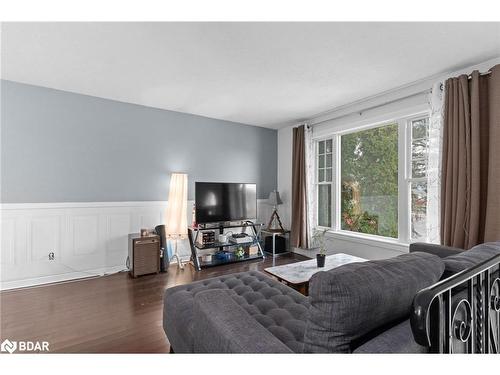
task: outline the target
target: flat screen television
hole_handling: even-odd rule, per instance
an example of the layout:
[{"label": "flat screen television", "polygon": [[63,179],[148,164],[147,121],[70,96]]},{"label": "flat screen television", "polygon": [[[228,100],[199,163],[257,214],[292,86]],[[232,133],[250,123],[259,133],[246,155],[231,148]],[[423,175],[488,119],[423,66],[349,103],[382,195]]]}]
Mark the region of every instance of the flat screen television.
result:
[{"label": "flat screen television", "polygon": [[205,182],[195,182],[195,208],[196,220],[198,224],[214,223],[223,222],[255,219],[257,216],[257,207],[256,184],[248,183],[227,183]]}]

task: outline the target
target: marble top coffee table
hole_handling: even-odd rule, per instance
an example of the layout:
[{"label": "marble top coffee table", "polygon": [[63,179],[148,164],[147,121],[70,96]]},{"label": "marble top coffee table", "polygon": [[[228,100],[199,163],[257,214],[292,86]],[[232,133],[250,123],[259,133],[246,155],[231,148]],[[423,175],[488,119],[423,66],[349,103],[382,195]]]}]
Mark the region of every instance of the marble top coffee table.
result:
[{"label": "marble top coffee table", "polygon": [[327,271],[349,263],[368,261],[362,258],[342,253],[332,255],[326,256],[324,267],[318,268],[317,265],[316,259],[309,260],[278,266],[266,268],[265,271],[275,277],[280,281],[306,295],[308,294],[308,284],[310,279],[316,272],[323,271]]}]

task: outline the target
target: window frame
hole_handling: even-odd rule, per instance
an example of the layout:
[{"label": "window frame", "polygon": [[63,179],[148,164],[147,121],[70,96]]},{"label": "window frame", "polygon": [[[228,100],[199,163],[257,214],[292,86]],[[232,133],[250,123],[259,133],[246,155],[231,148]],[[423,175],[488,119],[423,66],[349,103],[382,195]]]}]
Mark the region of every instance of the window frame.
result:
[{"label": "window frame", "polygon": [[[332,202],[330,221],[333,227],[334,224],[334,219],[336,206],[334,193],[335,191],[335,178],[336,148],[333,136],[326,136],[324,137],[313,139],[314,143],[314,201],[315,205],[314,209],[315,217],[315,228],[319,228],[322,230],[327,229],[331,229],[332,227],[322,226],[318,224],[319,219],[318,210],[319,186],[322,185],[330,185],[330,191]],[[332,167],[331,165],[332,173],[332,181],[319,181],[319,168],[318,164],[319,154],[319,143],[327,140],[332,140]],[[326,166],[326,160],[325,163]]]},{"label": "window frame", "polygon": [[[403,244],[408,244],[412,242],[411,235],[411,183],[419,180],[411,177],[411,125],[413,121],[426,117],[430,119],[430,111],[426,109],[422,109],[393,117],[388,117],[379,121],[368,122],[364,124],[323,133],[320,137],[313,137],[315,154],[314,161],[314,191],[315,195],[314,204],[315,219],[314,227],[321,230],[328,229],[329,233],[333,233],[361,239],[375,240],[388,243]],[[341,143],[341,136],[380,127],[391,124],[398,124],[398,237],[394,238],[345,230],[341,229]],[[318,226],[317,206],[318,188],[318,152],[319,142],[328,139],[332,139],[332,182],[327,182],[331,184],[332,204],[332,210],[331,227]],[[427,181],[427,176],[418,178],[423,181]]]}]

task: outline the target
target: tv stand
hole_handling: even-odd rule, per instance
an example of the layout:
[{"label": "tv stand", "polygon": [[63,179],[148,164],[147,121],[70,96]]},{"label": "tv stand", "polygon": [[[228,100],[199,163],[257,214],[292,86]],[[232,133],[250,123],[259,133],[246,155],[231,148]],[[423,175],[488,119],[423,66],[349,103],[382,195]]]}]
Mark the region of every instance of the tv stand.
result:
[{"label": "tv stand", "polygon": [[[191,258],[192,264],[197,271],[201,271],[201,269],[225,264],[234,263],[250,260],[261,259],[265,258],[264,253],[260,244],[260,234],[263,224],[256,224],[250,221],[237,224],[226,223],[211,227],[206,225],[196,227],[188,226],[188,235],[191,251]],[[213,243],[204,245],[197,243],[198,235],[204,231],[218,231],[218,234],[224,234],[225,230],[233,228],[235,229],[240,228],[245,229],[250,227],[251,233],[247,233],[254,239],[251,243],[239,244],[233,243],[229,241],[222,243],[217,241]],[[258,254],[248,254],[238,257],[232,251],[241,246],[246,247],[253,246],[257,246],[258,250]],[[203,262],[200,251],[211,252],[216,249],[219,249],[212,256],[211,262]],[[223,253],[228,256],[222,258],[215,257],[217,253]]]}]

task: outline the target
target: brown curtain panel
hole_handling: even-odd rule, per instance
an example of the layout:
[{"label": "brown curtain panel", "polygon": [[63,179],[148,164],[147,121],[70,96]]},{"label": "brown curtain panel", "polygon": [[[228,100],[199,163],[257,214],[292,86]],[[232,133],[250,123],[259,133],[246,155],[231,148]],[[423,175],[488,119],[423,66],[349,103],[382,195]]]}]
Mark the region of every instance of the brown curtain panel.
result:
[{"label": "brown curtain panel", "polygon": [[307,210],[306,179],[306,167],[305,144],[305,128],[303,124],[302,126],[293,129],[292,170],[292,199],[291,232],[291,243],[293,247],[308,248]]},{"label": "brown curtain panel", "polygon": [[489,74],[482,75],[475,70],[470,77],[464,75],[446,80],[443,134],[443,148],[441,190],[441,242],[445,245],[468,249],[480,243],[499,240],[500,236],[500,65],[495,65]]}]

